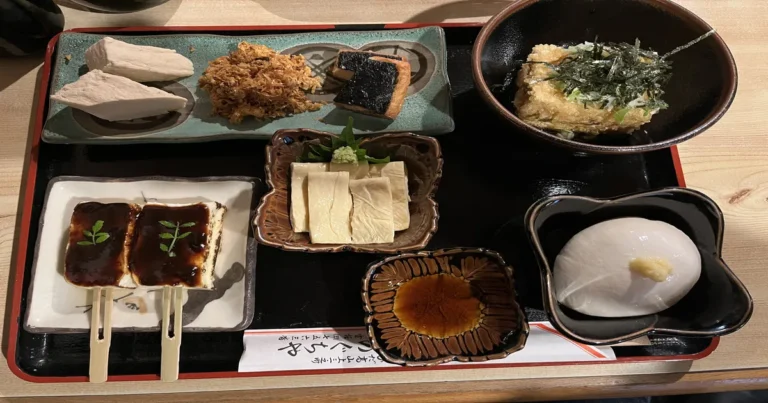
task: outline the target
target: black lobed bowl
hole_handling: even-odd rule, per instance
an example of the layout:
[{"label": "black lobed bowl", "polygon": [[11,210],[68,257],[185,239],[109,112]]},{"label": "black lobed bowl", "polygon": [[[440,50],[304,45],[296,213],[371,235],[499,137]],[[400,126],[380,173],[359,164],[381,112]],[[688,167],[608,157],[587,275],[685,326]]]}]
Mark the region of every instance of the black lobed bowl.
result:
[{"label": "black lobed bowl", "polygon": [[482,97],[496,113],[526,133],[533,136],[578,152],[617,154],[635,153],[661,149],[685,141],[705,131],[724,115],[732,103],[737,87],[737,71],[734,59],[722,38],[716,34],[673,56],[673,77],[666,86],[664,99],[671,106],[652,117],[652,121],[630,135],[623,134],[603,135],[589,141],[569,140],[527,124],[515,115],[512,100],[517,88],[514,84],[508,91],[498,91],[508,73],[526,58],[536,44],[571,45],[595,40],[596,35],[601,42],[622,42],[633,43],[640,38],[642,48],[649,48],[663,54],[698,37],[712,29],[707,23],[683,7],[668,0],[520,0],[513,3],[489,21],[480,32],[473,48],[472,67],[475,83]]},{"label": "black lobed bowl", "polygon": [[[702,337],[714,337],[734,332],[745,325],[753,312],[753,301],[746,288],[721,258],[724,224],[722,212],[711,199],[699,192],[682,188],[666,188],[660,190],[640,193],[608,200],[577,196],[557,196],[543,199],[533,204],[526,213],[525,227],[540,268],[544,308],[554,326],[563,334],[584,344],[599,345],[614,344],[650,334]],[[606,318],[584,315],[559,304],[555,294],[552,269],[556,257],[568,241],[581,230],[603,221],[630,216],[662,221],[675,226],[691,238],[700,251],[702,267],[701,276],[691,291],[676,304],[661,312],[649,315],[619,318]]]}]

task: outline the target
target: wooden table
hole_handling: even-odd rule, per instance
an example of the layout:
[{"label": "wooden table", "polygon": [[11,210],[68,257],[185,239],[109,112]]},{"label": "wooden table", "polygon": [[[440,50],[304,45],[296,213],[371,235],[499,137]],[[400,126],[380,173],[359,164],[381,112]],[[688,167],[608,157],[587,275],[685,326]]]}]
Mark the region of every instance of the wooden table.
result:
[{"label": "wooden table", "polygon": [[[709,357],[695,362],[648,363],[391,373],[185,381],[168,384],[157,382],[141,382],[98,384],[30,384],[16,378],[4,365],[0,367],[0,397],[30,397],[19,401],[45,401],[35,396],[78,396],[72,399],[61,397],[49,401],[107,402],[146,399],[161,402],[277,400],[363,400],[375,394],[386,400],[461,401],[495,401],[576,398],[586,396],[622,396],[768,388],[768,350],[765,338],[768,330],[768,277],[764,269],[768,260],[768,134],[764,133],[768,124],[768,47],[764,39],[768,34],[768,3],[764,0],[683,0],[679,1],[716,27],[729,45],[739,66],[740,82],[738,94],[728,114],[711,130],[679,147],[687,184],[710,195],[720,205],[726,214],[725,258],[750,290],[756,305],[751,322],[736,334],[722,338],[719,348]],[[86,12],[64,7],[67,28],[97,26],[178,25],[287,25],[291,24],[470,21],[485,21],[510,2],[497,0],[448,1],[444,0],[329,0],[333,7],[321,6],[318,0],[173,0],[161,6],[142,12],[118,15]],[[0,60],[0,291],[0,304],[7,304],[5,293],[15,237],[18,198],[33,113],[33,98],[42,57]],[[159,396],[137,396],[121,399],[118,395],[167,393]],[[7,333],[3,336],[3,350],[7,349]],[[76,395],[98,395],[87,399]]]}]

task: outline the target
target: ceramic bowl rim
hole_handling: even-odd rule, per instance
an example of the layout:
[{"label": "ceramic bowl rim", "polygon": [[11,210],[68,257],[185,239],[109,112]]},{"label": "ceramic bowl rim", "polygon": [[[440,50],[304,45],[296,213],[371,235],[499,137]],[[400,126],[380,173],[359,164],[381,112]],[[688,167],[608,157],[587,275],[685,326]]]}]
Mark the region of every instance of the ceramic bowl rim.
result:
[{"label": "ceramic bowl rim", "polygon": [[[750,319],[754,308],[753,299],[744,285],[722,258],[722,250],[724,227],[724,215],[715,202],[701,192],[691,189],[676,187],[667,187],[656,190],[641,192],[613,198],[594,198],[585,196],[565,195],[548,197],[541,199],[533,204],[526,213],[524,226],[539,266],[542,283],[542,299],[544,303],[544,308],[551,322],[562,334],[581,343],[591,345],[601,345],[616,344],[650,334],[695,337],[712,337],[726,335],[741,329]],[[748,307],[744,314],[735,325],[716,331],[695,331],[656,327],[654,322],[640,330],[629,334],[611,338],[582,337],[563,324],[553,307],[559,304],[556,298],[553,283],[553,273],[542,247],[538,233],[534,227],[534,223],[541,211],[554,201],[571,200],[581,200],[594,204],[595,209],[618,204],[631,200],[670,193],[677,193],[692,196],[709,205],[715,214],[718,221],[715,243],[715,260],[723,271],[747,298]],[[658,318],[657,314],[651,314]]]},{"label": "ceramic bowl rim", "polygon": [[514,277],[514,270],[511,265],[507,264],[498,252],[484,248],[468,247],[458,247],[405,253],[386,257],[370,263],[362,281],[361,294],[365,316],[366,332],[370,339],[372,348],[386,361],[395,364],[412,367],[432,366],[453,361],[471,362],[473,357],[488,357],[490,354],[476,355],[462,355],[452,354],[429,360],[415,360],[396,357],[391,355],[380,345],[376,337],[373,322],[374,311],[369,297],[368,290],[371,281],[376,270],[386,263],[409,258],[427,258],[427,257],[464,254],[484,255],[496,261],[504,272],[514,293],[514,302],[520,322],[518,330],[520,334],[517,343],[504,349],[502,353],[497,353],[493,359],[501,359],[523,349],[526,344],[530,331],[529,323],[519,302]]},{"label": "ceramic bowl rim", "polygon": [[439,217],[438,204],[435,200],[435,195],[441,178],[444,161],[440,144],[434,137],[419,135],[409,132],[396,132],[362,137],[361,145],[377,140],[389,138],[410,138],[430,144],[436,152],[435,155],[437,166],[434,179],[425,197],[432,215],[432,219],[428,230],[417,243],[401,248],[387,247],[388,244],[374,245],[336,244],[331,245],[317,244],[312,244],[305,246],[292,246],[282,242],[275,242],[267,238],[263,232],[261,223],[266,217],[267,207],[267,201],[276,195],[277,190],[274,181],[274,167],[277,161],[272,156],[272,150],[281,144],[280,139],[287,134],[299,135],[303,133],[321,138],[325,136],[335,137],[339,136],[332,133],[310,129],[283,129],[276,131],[265,148],[265,182],[269,189],[260,200],[252,223],[257,241],[262,244],[288,251],[311,253],[329,253],[346,252],[395,254],[423,249],[429,242],[437,231]]},{"label": "ceramic bowl rim", "polygon": [[[727,70],[726,92],[721,89],[716,105],[704,119],[686,131],[666,140],[648,144],[618,146],[594,144],[565,139],[528,124],[518,117],[509,109],[500,103],[492,93],[483,76],[482,63],[482,52],[490,37],[507,18],[542,0],[518,0],[508,6],[489,20],[480,31],[473,47],[471,58],[473,79],[481,97],[496,113],[522,131],[537,138],[545,140],[549,143],[583,152],[602,154],[627,154],[640,153],[663,149],[688,140],[706,131],[724,116],[730,107],[736,95],[738,84],[738,71],[733,55],[723,39],[717,32],[711,36],[715,41],[720,57],[724,57]],[[637,2],[646,3],[666,9],[679,19],[708,31],[713,29],[708,23],[686,8],[669,0],[632,0]]]}]

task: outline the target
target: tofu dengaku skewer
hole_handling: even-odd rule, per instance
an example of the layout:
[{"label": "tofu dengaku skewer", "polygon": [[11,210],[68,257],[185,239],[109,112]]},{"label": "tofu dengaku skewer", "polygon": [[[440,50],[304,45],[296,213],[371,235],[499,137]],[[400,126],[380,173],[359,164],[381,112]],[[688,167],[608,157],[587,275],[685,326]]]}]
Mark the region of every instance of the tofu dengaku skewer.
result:
[{"label": "tofu dengaku skewer", "polygon": [[[161,377],[162,381],[173,381],[178,379],[179,350],[181,345],[183,288],[196,288],[209,289],[213,287],[213,273],[222,233],[223,216],[227,208],[216,202],[172,206],[160,204],[149,204],[144,207],[137,223],[137,234],[131,260],[131,272],[136,283],[143,286],[163,286],[162,344]],[[174,314],[173,337],[169,333],[171,308],[172,304]]]},{"label": "tofu dengaku skewer", "polygon": [[[90,360],[89,377],[91,382],[105,382],[108,375],[108,355],[111,342],[111,314],[113,302],[112,292],[114,287],[136,287],[129,272],[128,261],[136,218],[140,209],[136,204],[118,203],[103,204],[96,202],[87,202],[76,205],[71,219],[68,244],[65,255],[65,280],[74,285],[92,289],[91,333],[90,338]],[[103,333],[99,334],[101,315],[101,304],[102,294],[104,294],[104,304]]]}]

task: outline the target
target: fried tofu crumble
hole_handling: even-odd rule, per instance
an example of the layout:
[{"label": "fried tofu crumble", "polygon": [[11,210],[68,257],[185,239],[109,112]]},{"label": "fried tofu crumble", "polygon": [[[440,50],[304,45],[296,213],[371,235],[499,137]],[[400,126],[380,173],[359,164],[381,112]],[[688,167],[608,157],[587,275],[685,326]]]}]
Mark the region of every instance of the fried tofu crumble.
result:
[{"label": "fried tofu crumble", "polygon": [[235,51],[211,61],[199,81],[199,86],[209,94],[214,113],[227,118],[233,123],[240,123],[246,116],[252,116],[258,120],[268,120],[320,109],[324,104],[307,99],[307,93],[311,93],[320,88],[322,84],[320,79],[312,76],[310,68],[306,65],[304,56],[298,55],[282,55],[264,45],[241,42]]}]

